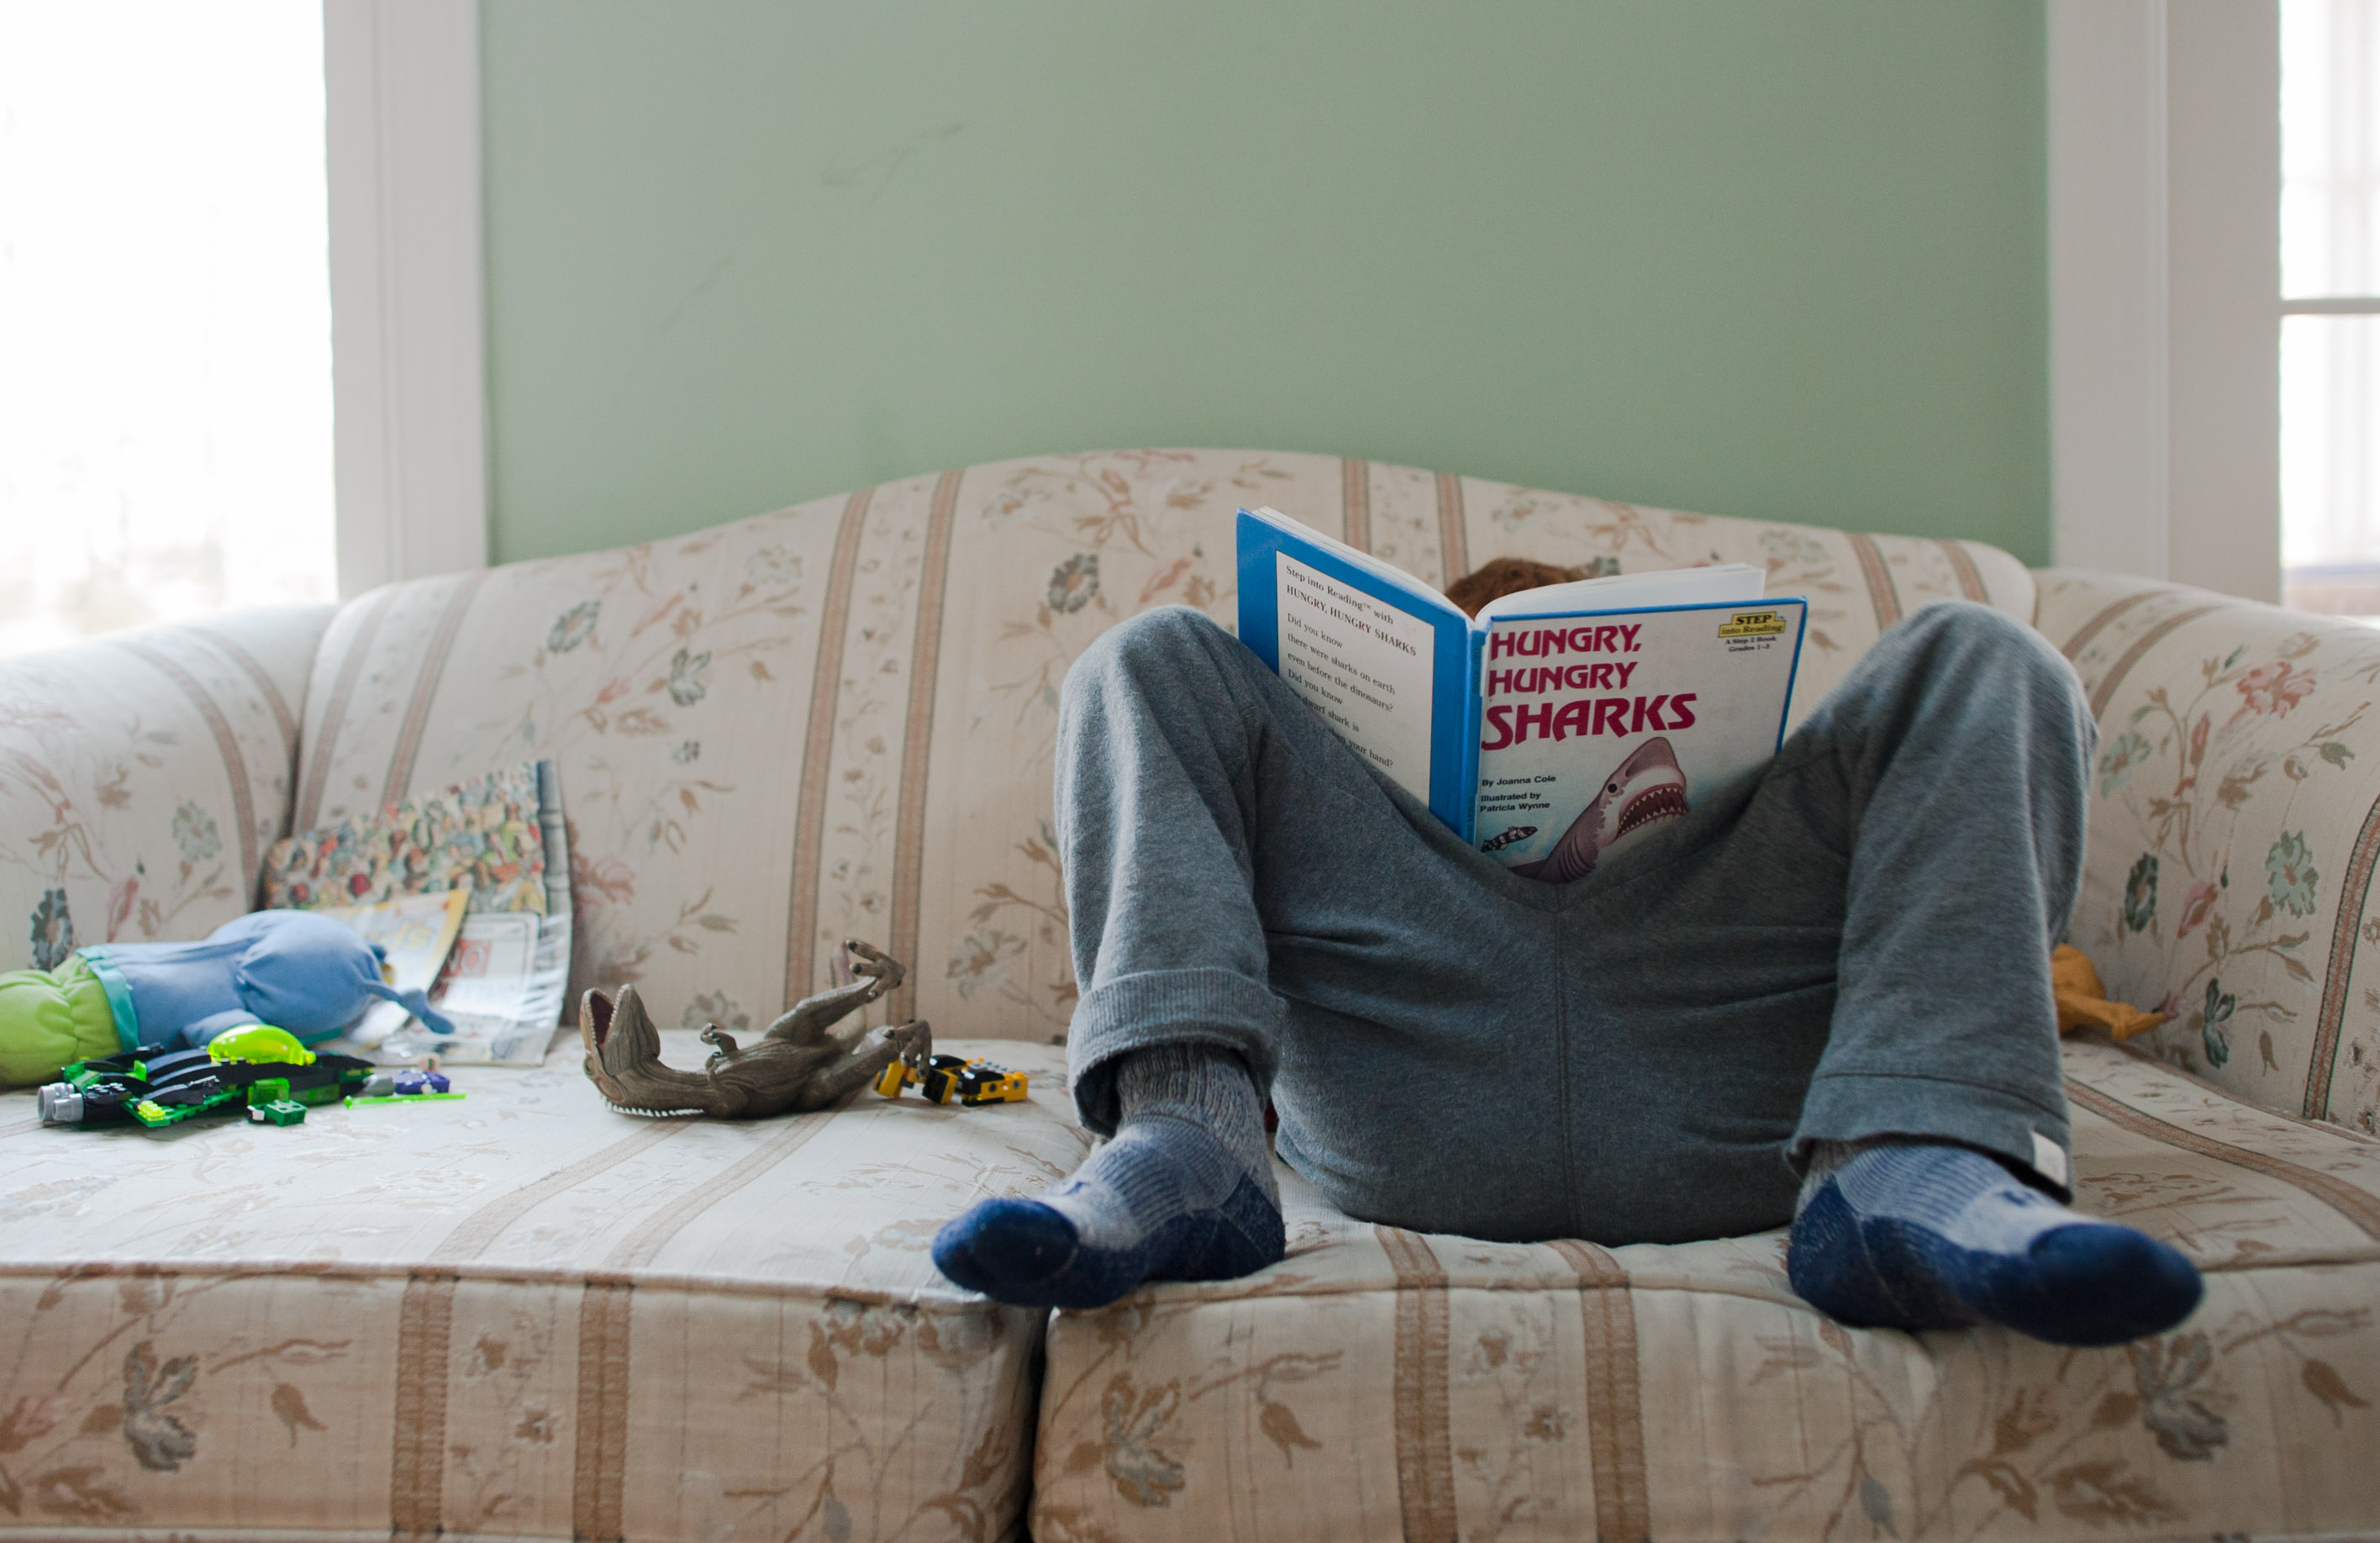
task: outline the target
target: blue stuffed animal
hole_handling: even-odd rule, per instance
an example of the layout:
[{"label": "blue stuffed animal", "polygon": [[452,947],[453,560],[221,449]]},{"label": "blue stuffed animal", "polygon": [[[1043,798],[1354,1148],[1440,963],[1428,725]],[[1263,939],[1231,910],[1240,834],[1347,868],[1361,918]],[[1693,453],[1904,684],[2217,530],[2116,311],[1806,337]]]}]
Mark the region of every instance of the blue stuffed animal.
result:
[{"label": "blue stuffed animal", "polygon": [[397,1002],[438,1033],[453,1033],[453,1026],[418,990],[400,991],[382,978],[382,951],[330,918],[300,911],[273,910],[238,917],[200,942],[93,945],[79,950],[55,969],[0,973],[0,1084],[40,1084],[74,1061],[116,1054],[144,1044],[196,1049],[233,1027],[261,1022],[287,1030],[302,1041],[326,1039],[356,1021],[375,999]]}]

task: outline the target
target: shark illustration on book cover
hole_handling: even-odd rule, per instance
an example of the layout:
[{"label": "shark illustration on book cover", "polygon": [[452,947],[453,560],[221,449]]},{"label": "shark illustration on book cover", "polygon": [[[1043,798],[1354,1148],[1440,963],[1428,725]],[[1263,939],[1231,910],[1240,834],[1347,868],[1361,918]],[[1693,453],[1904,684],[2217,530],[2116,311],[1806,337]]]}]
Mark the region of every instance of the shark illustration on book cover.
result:
[{"label": "shark illustration on book cover", "polygon": [[[1569,882],[1591,873],[1603,855],[1631,837],[1684,818],[1689,811],[1685,777],[1667,737],[1654,737],[1635,748],[1611,772],[1596,798],[1574,819],[1546,858],[1512,867],[1514,874],[1552,883]],[[1494,836],[1482,843],[1482,851],[1491,851],[1507,843]],[[1536,833],[1530,826],[1523,835]]]}]

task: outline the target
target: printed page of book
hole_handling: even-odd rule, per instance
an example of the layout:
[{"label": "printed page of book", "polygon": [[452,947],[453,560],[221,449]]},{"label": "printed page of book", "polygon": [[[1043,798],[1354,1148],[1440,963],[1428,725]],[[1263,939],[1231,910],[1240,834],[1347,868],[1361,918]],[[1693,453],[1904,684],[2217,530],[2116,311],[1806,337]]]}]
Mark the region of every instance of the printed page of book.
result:
[{"label": "printed page of book", "polygon": [[1430,796],[1432,749],[1432,678],[1436,662],[1436,629],[1429,622],[1377,600],[1281,552],[1276,557],[1279,673],[1288,686],[1377,768],[1426,804]]},{"label": "printed page of book", "polygon": [[1478,849],[1523,875],[1560,883],[1584,877],[1611,850],[1684,818],[1712,790],[1768,760],[1779,746],[1807,606],[1799,599],[1574,616],[1501,618],[1488,626],[1482,660],[1482,711],[1475,832]]},{"label": "printed page of book", "polygon": [[[407,895],[361,905],[313,907],[314,913],[336,920],[383,951],[382,978],[400,990],[428,990],[436,982],[457,936],[471,892],[466,885],[445,891]],[[362,1018],[344,1032],[346,1040],[366,1048],[378,1045],[409,1021],[409,1012],[397,1002],[374,1001]]]},{"label": "printed page of book", "polygon": [[1473,735],[1470,619],[1434,589],[1384,563],[1270,509],[1242,510],[1237,526],[1239,638],[1372,766],[1459,832],[1466,831],[1474,787],[1469,764]]},{"label": "printed page of book", "polygon": [[415,1020],[384,1043],[388,1055],[415,1057],[434,1054],[444,1063],[533,1066],[541,1063],[552,1036],[556,1010],[540,978],[537,958],[543,918],[530,912],[490,912],[468,914],[431,1000],[456,1027],[454,1036],[439,1035]]}]

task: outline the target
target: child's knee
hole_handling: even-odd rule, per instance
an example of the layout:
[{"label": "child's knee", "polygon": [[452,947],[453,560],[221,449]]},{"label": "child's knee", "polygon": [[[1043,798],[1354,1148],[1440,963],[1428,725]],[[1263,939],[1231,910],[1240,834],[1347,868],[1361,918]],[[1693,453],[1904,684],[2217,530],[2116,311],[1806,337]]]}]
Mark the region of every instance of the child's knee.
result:
[{"label": "child's knee", "polygon": [[2071,696],[2080,684],[2071,667],[2046,638],[2027,625],[1990,606],[1969,601],[1941,601],[1923,606],[1888,631],[1881,641],[1898,644],[1936,666],[1974,683],[2030,684]]},{"label": "child's knee", "polygon": [[1070,668],[1063,687],[1068,698],[1118,680],[1146,684],[1157,681],[1177,681],[1191,673],[1214,674],[1220,645],[1236,647],[1229,633],[1203,614],[1184,606],[1165,606],[1144,612],[1109,628],[1090,644]]}]

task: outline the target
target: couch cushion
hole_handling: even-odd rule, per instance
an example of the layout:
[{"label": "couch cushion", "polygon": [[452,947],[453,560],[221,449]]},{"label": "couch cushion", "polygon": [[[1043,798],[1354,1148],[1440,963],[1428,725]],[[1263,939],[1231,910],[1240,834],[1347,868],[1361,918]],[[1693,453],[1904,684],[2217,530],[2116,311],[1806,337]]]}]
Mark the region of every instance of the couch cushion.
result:
[{"label": "couch cushion", "polygon": [[1674,1246],[1503,1245],[1359,1225],[1337,1214],[1284,1169],[1291,1257],[1245,1282],[1155,1287],[1102,1312],[1057,1314],[1050,1331],[1031,1526],[1036,1540],[1488,1538],[2039,1539],[2243,1533],[2295,1537],[2380,1527],[2380,1142],[2253,1110],[2174,1071],[2102,1042],[2066,1047],[2081,1205],[2173,1241],[2207,1270],[2207,1301],[2179,1331],[2118,1349],[2070,1352],[1992,1329],[1919,1335],[1843,1329],[1796,1299],[1782,1272],[1782,1233]]},{"label": "couch cushion", "polygon": [[145,627],[78,647],[0,661],[0,971],[35,965],[34,933],[74,944],[194,939],[250,908],[264,850],[286,831],[308,672],[334,608],[311,605],[248,610],[197,624]]},{"label": "couch cushion", "polygon": [[[934,1272],[925,1250],[937,1225],[981,1195],[1027,1193],[1076,1165],[1087,1140],[1071,1124],[1056,1051],[1011,1045],[1002,1059],[1034,1075],[1029,1104],[962,1111],[865,1093],[835,1112],[752,1123],[633,1119],[601,1108],[567,1039],[541,1070],[457,1072],[460,1103],[317,1110],[293,1129],[224,1124],[83,1131],[38,1128],[30,1093],[0,1097],[0,1525],[304,1536],[501,1535],[537,1537],[999,1537],[1023,1505],[1039,1316],[958,1293]],[[671,1034],[667,1060],[698,1065],[702,1048]]]},{"label": "couch cushion", "polygon": [[557,759],[571,820],[580,954],[574,987],[637,980],[663,1021],[759,1021],[820,985],[835,942],[860,935],[912,966],[896,1005],[952,1032],[1045,1039],[1064,1030],[1075,997],[1050,819],[1056,688],[1071,661],[1105,627],[1153,604],[1191,603],[1229,624],[1235,613],[1232,512],[1269,502],[1437,583],[1500,553],[1638,570],[1736,559],[1766,565],[1773,591],[1813,601],[1800,706],[1816,701],[1893,618],[1928,599],[1966,595],[2028,616],[2032,581],[2011,556],[1985,546],[1681,515],[1367,462],[1251,451],[1137,451],[1032,458],[896,482],[675,540],[392,588],[351,603],[325,639],[309,700],[296,823],[309,828],[540,755]]},{"label": "couch cushion", "polygon": [[2070,932],[2119,997],[2173,1015],[2141,1042],[2164,1058],[2261,1103],[2380,1135],[2380,919],[2373,882],[2380,863],[2380,631],[2143,578],[2055,571],[2041,576],[2040,629],[2077,664],[2101,732],[2085,878]]}]

